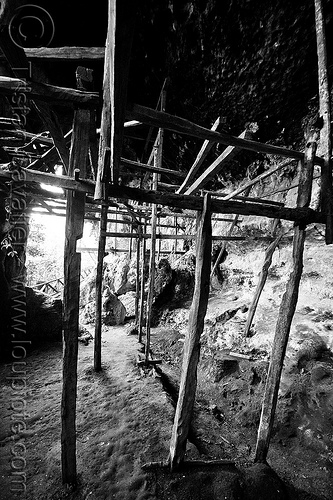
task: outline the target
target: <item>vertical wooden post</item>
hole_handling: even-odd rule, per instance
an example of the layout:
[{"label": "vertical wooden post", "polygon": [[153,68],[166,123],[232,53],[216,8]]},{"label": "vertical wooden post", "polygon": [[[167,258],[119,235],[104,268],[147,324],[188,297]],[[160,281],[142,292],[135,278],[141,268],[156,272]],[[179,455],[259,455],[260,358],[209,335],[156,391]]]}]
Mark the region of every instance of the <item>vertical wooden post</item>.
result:
[{"label": "vertical wooden post", "polygon": [[171,469],[177,468],[184,460],[187,439],[194,406],[195,397],[197,382],[197,367],[199,359],[200,349],[200,337],[203,330],[205,316],[207,308],[209,293],[211,259],[212,237],[210,202],[210,195],[206,194],[204,200],[202,212],[198,218],[196,244],[196,259],[195,282],[194,294],[189,316],[189,322],[187,335],[185,340],[183,360],[179,394],[170,445],[170,453],[169,460]]},{"label": "vertical wooden post", "polygon": [[[97,257],[96,278],[95,286],[96,290],[95,307],[95,327],[94,350],[94,368],[96,372],[101,371],[102,367],[101,362],[101,348],[102,326],[102,299],[103,277],[103,266],[105,253],[106,239],[105,235],[107,228],[108,205],[107,201],[108,197],[107,192],[107,188],[106,186],[105,199],[101,204],[100,225],[98,249]],[[110,160],[110,149],[105,147],[104,154],[104,158],[103,162],[108,163]]]},{"label": "vertical wooden post", "polygon": [[[280,306],[266,384],[258,433],[255,456],[255,461],[265,463],[267,455],[272,431],[279,390],[280,381],[287,344],[292,321],[296,306],[298,297],[299,285],[301,278],[303,266],[303,254],[306,231],[306,225],[296,224],[294,229],[293,252],[293,270],[289,278]],[[317,145],[315,135],[308,142],[306,146],[304,163],[301,167],[299,182],[297,204],[298,207],[308,207],[311,201],[312,181],[313,175],[314,159]]]},{"label": "vertical wooden post", "polygon": [[[81,269],[81,254],[76,252],[77,240],[81,238],[83,233],[85,206],[85,194],[72,191],[67,193],[66,230],[64,257],[64,296],[63,303],[64,311],[63,315],[64,323],[63,375],[62,402],[61,412],[62,424],[61,434],[62,462],[62,479],[65,484],[76,484],[76,418],[77,372],[79,314],[80,277]],[[69,165],[69,174],[74,175],[75,171],[80,170],[81,177],[85,178],[85,169],[87,164],[89,148],[90,116],[89,110],[80,109],[75,111],[72,141]]]},{"label": "vertical wooden post", "polygon": [[140,224],[138,227],[138,237],[136,241],[136,285],[135,306],[135,323],[138,328],[139,322],[139,309],[140,287],[140,255],[141,243],[142,237],[141,239],[140,235],[142,231]]},{"label": "vertical wooden post", "polygon": [[[141,272],[140,295],[140,306],[139,313],[138,336],[138,340],[141,344],[142,340],[143,329],[144,313],[144,303],[145,281],[145,264],[146,244],[146,240],[144,237],[142,241],[141,264]],[[143,232],[145,235],[146,231],[146,218],[144,222]]]},{"label": "vertical wooden post", "polygon": [[[150,340],[151,320],[152,307],[154,294],[155,268],[156,237],[157,213],[157,205],[153,203],[152,207],[151,224],[151,242],[150,253],[149,276],[149,280],[147,301],[146,320],[146,334],[145,357],[145,364],[148,365],[149,363]],[[157,188],[157,175],[155,172],[153,175],[153,184],[152,189],[155,191]],[[154,160],[155,165],[157,165],[158,152],[156,147],[156,150]]]},{"label": "vertical wooden post", "polygon": [[331,162],[332,150],[331,125],[331,116],[330,95],[328,75],[325,25],[323,4],[322,0],[314,0],[315,10],[316,32],[317,44],[318,66],[319,100],[319,114],[323,121],[323,125],[320,132],[320,147],[324,163],[321,169],[321,209],[326,215],[326,229],[325,234],[326,244],[333,244],[333,205],[332,182],[332,166]]}]

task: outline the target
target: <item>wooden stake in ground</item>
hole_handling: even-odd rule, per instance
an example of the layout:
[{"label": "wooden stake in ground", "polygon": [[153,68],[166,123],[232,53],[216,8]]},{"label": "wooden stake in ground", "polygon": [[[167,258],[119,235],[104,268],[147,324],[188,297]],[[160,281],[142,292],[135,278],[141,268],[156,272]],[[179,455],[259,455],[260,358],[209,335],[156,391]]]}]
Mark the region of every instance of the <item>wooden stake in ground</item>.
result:
[{"label": "wooden stake in ground", "polygon": [[327,54],[326,45],[325,24],[322,0],[315,0],[315,10],[316,30],[317,44],[318,66],[319,94],[319,114],[323,121],[323,125],[320,132],[320,140],[321,150],[324,162],[321,168],[321,211],[326,214],[326,227],[325,236],[326,244],[333,244],[333,205],[332,182],[332,167],[331,158],[332,154],[331,121],[331,115],[330,94],[328,77]]},{"label": "wooden stake in ground", "polygon": [[207,308],[209,294],[212,239],[211,214],[210,207],[210,195],[206,195],[204,199],[203,210],[199,215],[197,228],[195,286],[192,304],[190,309],[188,330],[184,346],[184,352],[179,394],[170,445],[170,454],[169,459],[171,470],[175,469],[180,466],[184,459],[188,434],[194,406],[197,381],[197,368],[200,352],[200,337],[203,330],[205,316]]},{"label": "wooden stake in ground", "polygon": [[283,235],[284,234],[280,234],[266,249],[264,261],[262,269],[260,273],[259,279],[253,300],[249,308],[247,320],[244,333],[245,337],[249,337],[250,330],[252,323],[258,304],[260,297],[265,285],[270,267],[272,262],[273,255]]},{"label": "wooden stake in ground", "polygon": [[[142,240],[141,257],[141,271],[140,294],[140,306],[139,310],[138,333],[138,340],[141,344],[143,332],[144,314],[144,303],[145,281],[145,264],[146,244],[146,240],[144,239]],[[146,232],[146,218],[144,224],[143,231]],[[142,234],[142,229],[141,232]]]},{"label": "wooden stake in ground", "polygon": [[[145,357],[145,361],[146,367],[149,363],[150,343],[151,318],[152,312],[152,308],[154,292],[155,272],[155,268],[156,236],[157,212],[157,205],[153,203],[152,207],[151,228],[151,241],[150,252],[149,275],[149,280],[147,301],[146,322],[146,334]],[[157,175],[159,174],[153,173],[153,191],[157,190]],[[155,160],[155,164],[156,163],[158,155],[156,148]]]},{"label": "wooden stake in ground", "polygon": [[[303,265],[303,254],[306,231],[305,223],[301,225],[296,223],[294,232],[293,249],[293,270],[289,278],[280,306],[266,384],[259,427],[255,456],[255,461],[265,463],[267,455],[272,431],[278,396],[281,375],[290,329],[298,298],[299,285],[302,273]],[[305,159],[300,172],[300,184],[299,182],[297,205],[299,207],[306,207],[310,205],[312,187],[314,160],[316,149],[316,137],[313,137],[307,144],[305,154]]]},{"label": "wooden stake in ground", "polygon": [[[77,240],[82,238],[83,232],[85,209],[85,193],[69,191],[67,195],[66,228],[66,234],[64,256],[64,297],[63,301],[64,337],[63,360],[63,381],[61,415],[62,420],[61,441],[62,479],[64,484],[76,484],[76,414],[77,380],[77,366],[79,323],[79,307],[81,260],[81,254],[76,251]],[[73,137],[70,154],[69,173],[73,175],[79,172],[82,178],[85,178],[85,168],[87,164],[89,148],[90,110],[78,109],[74,115]]]}]

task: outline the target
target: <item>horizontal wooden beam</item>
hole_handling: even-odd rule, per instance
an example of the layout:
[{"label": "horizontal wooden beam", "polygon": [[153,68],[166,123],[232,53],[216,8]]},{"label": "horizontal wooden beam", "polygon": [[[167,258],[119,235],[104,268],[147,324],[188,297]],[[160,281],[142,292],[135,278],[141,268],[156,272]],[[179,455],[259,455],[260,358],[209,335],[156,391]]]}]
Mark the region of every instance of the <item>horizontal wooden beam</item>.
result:
[{"label": "horizontal wooden beam", "polygon": [[36,82],[23,79],[0,76],[0,90],[5,94],[13,94],[25,96],[31,99],[37,100],[64,106],[69,106],[80,105],[80,107],[90,107],[97,108],[100,104],[100,98],[98,93],[94,93],[88,92]]},{"label": "horizontal wooden beam", "polygon": [[167,169],[160,167],[156,167],[152,165],[150,165],[144,164],[123,158],[121,158],[121,165],[125,166],[133,170],[141,170],[147,172],[157,173],[164,174],[170,176],[184,178],[185,174],[181,172],[175,170]]},{"label": "horizontal wooden beam", "polygon": [[[308,208],[295,208],[272,206],[267,206],[254,203],[237,201],[236,200],[226,201],[213,199],[211,203],[212,212],[217,213],[230,214],[251,215],[272,218],[279,218],[284,220],[297,221],[307,224],[312,222],[323,223],[324,219],[323,214]],[[154,203],[166,206],[192,210],[201,211],[203,200],[201,197],[195,196],[179,195],[171,193],[161,193],[157,191],[150,191],[122,186],[110,185],[109,191],[110,197],[133,200],[149,203]]]},{"label": "horizontal wooden beam", "polygon": [[[269,236],[265,237],[265,236],[252,237],[232,236],[215,235],[211,238],[216,241],[272,241],[275,239]],[[120,232],[106,232],[102,234],[106,237],[115,238],[131,238],[136,239],[140,238],[151,239],[152,235],[148,233],[136,234],[138,233]],[[156,233],[156,239],[165,240],[195,240],[196,236],[195,234],[166,234]]]},{"label": "horizontal wooden beam", "polygon": [[[305,207],[296,208],[282,207],[271,205],[262,205],[257,203],[245,202],[233,200],[219,200],[213,199],[211,202],[212,213],[251,215],[270,218],[301,222],[306,224],[313,223],[324,223],[325,219],[324,214]],[[156,191],[146,190],[110,184],[109,187],[109,203],[113,202],[118,199],[123,200],[131,200],[149,203],[154,203],[165,206],[189,210],[202,211],[203,198],[198,196],[179,195],[171,193],[164,193]],[[20,180],[29,183],[33,182],[38,183],[42,183],[61,188],[90,194],[94,194],[95,182],[88,180],[76,180],[67,176],[59,176],[52,174],[25,169],[21,168],[19,172],[14,173],[0,169],[0,179],[7,180],[13,179],[19,175]]]},{"label": "horizontal wooden beam", "polygon": [[[242,139],[223,132],[212,131],[183,118],[149,108],[136,104],[129,104],[127,110],[126,119],[134,119],[151,126],[167,129],[177,133],[191,136],[203,140],[215,141],[217,143],[234,146],[247,150],[269,154],[278,155],[299,160],[304,159],[304,153],[302,152],[268,144],[262,143],[247,139]],[[315,162],[319,165],[323,164],[323,158],[316,157]]]},{"label": "horizontal wooden beam", "polygon": [[28,48],[24,49],[26,55],[28,59],[35,59],[58,60],[64,61],[65,60],[71,61],[94,60],[104,60],[105,51],[105,47],[87,47],[67,46],[62,47],[50,47]]}]

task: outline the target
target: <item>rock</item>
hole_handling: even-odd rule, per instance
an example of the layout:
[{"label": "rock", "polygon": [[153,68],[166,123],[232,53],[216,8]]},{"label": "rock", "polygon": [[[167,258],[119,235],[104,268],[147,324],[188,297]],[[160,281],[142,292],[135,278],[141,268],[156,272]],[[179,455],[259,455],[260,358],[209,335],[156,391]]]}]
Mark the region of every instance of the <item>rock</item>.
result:
[{"label": "rock", "polygon": [[167,259],[164,258],[159,260],[156,271],[155,275],[154,290],[155,297],[157,298],[162,295],[172,280],[172,271],[170,263]]},{"label": "rock", "polygon": [[331,367],[328,366],[323,364],[319,364],[315,366],[314,367],[311,372],[311,379],[312,383],[317,383],[322,381],[323,380],[327,380],[332,379],[333,375],[333,371],[332,371]]},{"label": "rock", "polygon": [[117,296],[112,293],[109,289],[106,289],[103,294],[102,303],[102,320],[105,325],[113,326],[123,324],[126,316],[126,311],[125,307],[117,297]]},{"label": "rock", "polygon": [[126,310],[126,318],[131,318],[135,317],[135,304],[136,294],[134,291],[130,291],[125,294],[121,295],[118,297],[121,302],[124,306]]},{"label": "rock", "polygon": [[130,283],[128,280],[128,276],[130,268],[130,263],[127,254],[124,254],[119,256],[109,255],[105,260],[106,266],[104,272],[104,277],[105,285],[108,286],[111,291],[117,295],[121,295],[127,293],[128,291],[135,290],[135,281]]},{"label": "rock", "polygon": [[62,341],[62,303],[61,299],[55,299],[44,293],[28,287],[26,287],[26,326],[27,330],[26,335],[27,339],[35,342],[56,341]]},{"label": "rock", "polygon": [[91,302],[95,302],[96,272],[94,269],[81,283],[80,288],[80,308],[84,307]]},{"label": "rock", "polygon": [[79,336],[78,334],[79,342],[80,342],[87,346],[92,339],[93,341],[93,336],[87,328],[81,324],[79,326]]}]

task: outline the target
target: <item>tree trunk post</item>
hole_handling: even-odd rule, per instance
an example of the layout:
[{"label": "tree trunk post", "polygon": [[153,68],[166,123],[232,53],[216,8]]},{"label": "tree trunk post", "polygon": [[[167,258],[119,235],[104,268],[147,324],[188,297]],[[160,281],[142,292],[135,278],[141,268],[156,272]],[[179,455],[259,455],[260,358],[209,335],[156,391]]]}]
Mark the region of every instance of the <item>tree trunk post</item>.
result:
[{"label": "tree trunk post", "polygon": [[[76,251],[77,240],[82,238],[83,232],[85,209],[85,193],[70,191],[67,195],[67,200],[64,260],[64,297],[63,301],[64,337],[63,360],[63,380],[61,414],[62,423],[61,436],[61,445],[62,477],[63,483],[75,485],[77,480],[76,459],[76,408],[77,386],[77,369],[79,322],[79,308],[81,261],[81,254]],[[75,111],[69,166],[69,174],[73,175],[80,170],[81,178],[85,178],[89,149],[90,115],[90,111],[86,109],[79,109]]]},{"label": "tree trunk post", "polygon": [[[286,286],[286,290],[282,298],[278,317],[273,345],[263,401],[255,454],[255,462],[266,462],[273,425],[277,402],[282,369],[289,336],[292,321],[297,303],[299,288],[299,284],[301,279],[303,266],[303,254],[306,231],[306,224],[296,224],[294,229],[293,252],[293,261],[294,267]],[[304,162],[301,166],[297,203],[297,207],[304,207],[309,206],[311,199],[314,160],[317,146],[315,136],[307,142]]]},{"label": "tree trunk post", "polygon": [[323,125],[320,131],[320,147],[324,162],[321,168],[321,211],[326,214],[326,227],[325,236],[326,244],[333,244],[333,205],[332,182],[332,164],[331,160],[332,152],[331,125],[331,112],[327,57],[324,11],[322,0],[314,0],[315,10],[316,32],[317,45],[318,67],[319,103],[319,114],[323,121]]},{"label": "tree trunk post", "polygon": [[169,460],[171,470],[175,469],[181,465],[184,460],[187,439],[194,406],[197,382],[197,366],[199,361],[200,349],[200,339],[204,325],[204,320],[207,308],[209,293],[212,240],[211,213],[210,208],[210,195],[206,194],[204,199],[203,210],[198,217],[196,247],[196,260],[195,285],[192,303],[189,316],[189,321],[188,330],[184,345],[184,351],[179,394],[172,432]]}]

